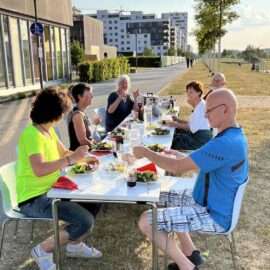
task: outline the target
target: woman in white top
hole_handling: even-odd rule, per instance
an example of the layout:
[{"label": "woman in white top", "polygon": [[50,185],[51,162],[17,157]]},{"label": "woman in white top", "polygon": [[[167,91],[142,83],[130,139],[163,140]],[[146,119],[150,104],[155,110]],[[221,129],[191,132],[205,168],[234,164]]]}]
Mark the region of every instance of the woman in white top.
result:
[{"label": "woman in white top", "polygon": [[181,150],[193,150],[199,148],[207,142],[212,138],[212,133],[207,119],[205,116],[205,102],[202,97],[203,91],[203,84],[197,81],[193,81],[186,85],[187,101],[192,107],[193,111],[190,116],[188,121],[179,120],[179,119],[173,116],[173,121],[167,121],[167,125],[177,128],[176,129],[172,145],[172,149]]}]

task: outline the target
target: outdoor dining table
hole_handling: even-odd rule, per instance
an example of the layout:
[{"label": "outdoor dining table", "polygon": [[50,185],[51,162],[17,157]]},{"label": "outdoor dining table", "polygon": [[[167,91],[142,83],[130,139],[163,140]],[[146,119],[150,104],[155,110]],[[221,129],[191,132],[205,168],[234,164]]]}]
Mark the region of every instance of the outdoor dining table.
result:
[{"label": "outdoor dining table", "polygon": [[[75,202],[79,202],[92,203],[90,202],[107,203],[134,204],[145,204],[152,207],[152,214],[153,222],[152,226],[153,230],[152,261],[152,270],[158,270],[158,254],[155,242],[155,239],[157,227],[157,204],[159,200],[162,182],[166,185],[173,182],[168,181],[168,176],[165,176],[165,172],[159,169],[159,181],[148,183],[139,183],[134,187],[128,187],[126,181],[125,176],[121,173],[109,170],[108,169],[109,164],[115,161],[116,157],[112,154],[110,154],[99,157],[100,165],[96,171],[90,173],[79,175],[69,175],[69,178],[75,182],[78,186],[78,190],[69,190],[52,188],[47,194],[48,197],[53,199],[52,208],[53,206],[53,214],[55,241],[56,269],[61,270],[61,263],[59,235],[58,203],[65,198]],[[171,131],[168,135],[162,136],[152,136],[146,133],[143,136],[143,145],[155,144],[157,143],[169,148],[172,142],[174,132],[174,128],[167,128]],[[141,166],[150,162],[146,159],[136,160],[136,166]],[[129,116],[124,122],[130,120]]]}]

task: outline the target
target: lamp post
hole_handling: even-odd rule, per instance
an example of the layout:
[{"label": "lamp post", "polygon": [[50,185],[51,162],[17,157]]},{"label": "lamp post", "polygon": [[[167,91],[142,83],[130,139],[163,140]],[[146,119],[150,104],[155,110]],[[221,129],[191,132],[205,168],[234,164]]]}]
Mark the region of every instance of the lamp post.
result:
[{"label": "lamp post", "polygon": [[[40,46],[40,39],[39,35],[36,35],[37,43],[38,59],[39,67],[39,71],[40,83],[41,91],[43,88],[43,80],[42,63],[42,48]],[[36,0],[34,0],[35,19],[36,24],[38,22],[37,11],[37,5]]]},{"label": "lamp post", "polygon": [[135,46],[136,54],[136,69],[137,71],[138,64],[138,60],[137,56],[138,52],[138,47],[137,43],[139,42],[137,42],[138,36],[137,38],[138,34],[138,31],[140,35],[141,33],[141,29],[139,26],[139,29],[136,29],[135,36],[136,48]]}]

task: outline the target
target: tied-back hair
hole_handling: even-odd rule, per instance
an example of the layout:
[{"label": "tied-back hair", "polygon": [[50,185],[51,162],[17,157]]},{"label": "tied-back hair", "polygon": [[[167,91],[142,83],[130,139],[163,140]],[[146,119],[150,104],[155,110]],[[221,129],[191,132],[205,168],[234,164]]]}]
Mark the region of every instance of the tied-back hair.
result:
[{"label": "tied-back hair", "polygon": [[30,117],[33,123],[38,124],[45,124],[51,122],[60,120],[62,118],[63,114],[70,110],[71,106],[71,102],[70,98],[66,92],[56,87],[48,87],[47,89],[41,90],[37,96],[32,104],[32,108],[30,113]]}]

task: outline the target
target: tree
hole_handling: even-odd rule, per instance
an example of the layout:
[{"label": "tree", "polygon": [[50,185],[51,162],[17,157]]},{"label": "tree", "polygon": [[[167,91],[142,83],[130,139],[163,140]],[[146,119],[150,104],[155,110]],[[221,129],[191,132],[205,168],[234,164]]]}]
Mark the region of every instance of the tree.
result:
[{"label": "tree", "polygon": [[259,48],[257,48],[251,45],[248,45],[246,49],[242,52],[242,56],[246,61],[251,63],[255,63],[260,61],[260,58],[266,58],[267,56],[267,55],[264,51]]},{"label": "tree", "polygon": [[73,41],[75,42],[72,42],[70,50],[71,52],[71,59],[72,65],[76,67],[77,70],[77,68],[79,63],[83,61],[84,57],[84,51],[79,42],[77,41]]},{"label": "tree", "polygon": [[176,49],[174,47],[170,47],[167,52],[167,55],[170,56],[175,56],[177,53]]},{"label": "tree", "polygon": [[204,53],[205,51],[213,49],[217,41],[219,41],[219,53],[221,48],[221,39],[226,33],[225,26],[233,21],[239,17],[237,13],[231,9],[241,1],[239,0],[195,0],[197,1],[195,18],[197,25],[195,32],[196,39],[198,43],[199,51],[200,53]]},{"label": "tree", "polygon": [[144,50],[143,55],[146,56],[155,56],[155,54],[152,48],[149,48],[145,47]]},{"label": "tree", "polygon": [[180,48],[177,48],[177,56],[185,56],[185,55],[184,51]]}]

